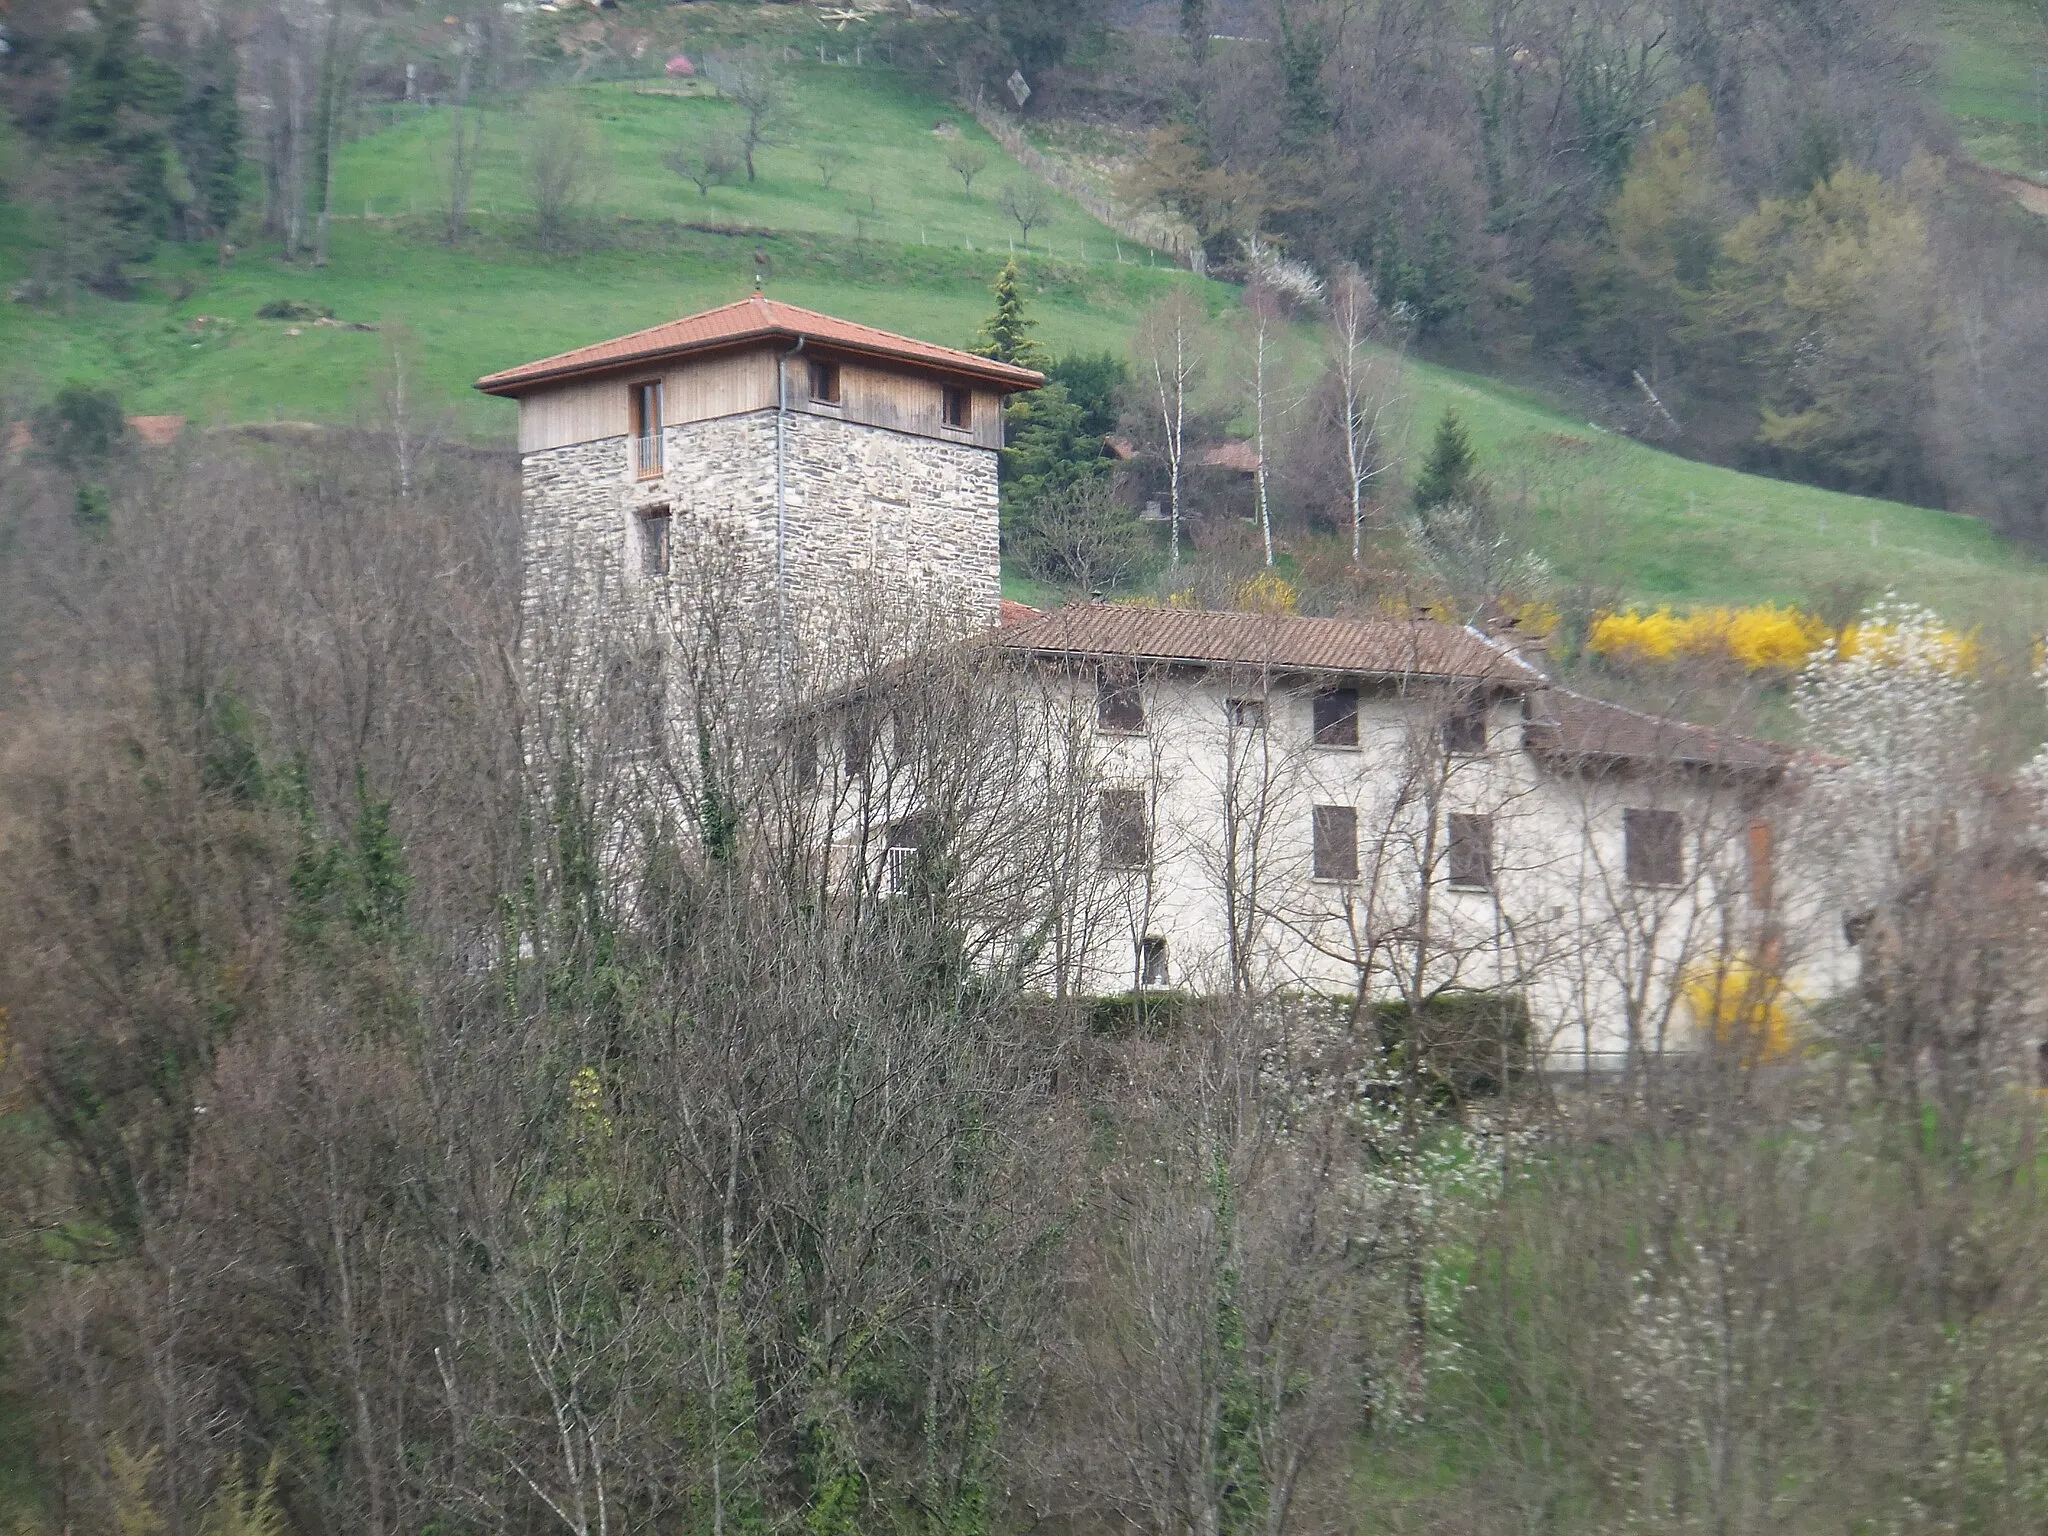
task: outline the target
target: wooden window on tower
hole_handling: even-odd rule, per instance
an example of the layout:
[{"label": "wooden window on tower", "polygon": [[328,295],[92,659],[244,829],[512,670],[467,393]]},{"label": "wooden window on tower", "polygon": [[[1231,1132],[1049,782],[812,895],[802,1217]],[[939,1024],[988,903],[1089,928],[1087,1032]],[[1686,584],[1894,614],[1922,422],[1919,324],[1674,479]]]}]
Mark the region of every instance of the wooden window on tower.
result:
[{"label": "wooden window on tower", "polygon": [[972,425],[972,393],[965,387],[948,385],[942,388],[942,421],[946,427],[967,431]]},{"label": "wooden window on tower", "polygon": [[659,476],[663,468],[662,435],[662,383],[658,380],[633,384],[630,397],[635,477],[645,479]]},{"label": "wooden window on tower", "polygon": [[816,403],[841,404],[841,381],[839,364],[813,360],[809,365],[810,397]]}]

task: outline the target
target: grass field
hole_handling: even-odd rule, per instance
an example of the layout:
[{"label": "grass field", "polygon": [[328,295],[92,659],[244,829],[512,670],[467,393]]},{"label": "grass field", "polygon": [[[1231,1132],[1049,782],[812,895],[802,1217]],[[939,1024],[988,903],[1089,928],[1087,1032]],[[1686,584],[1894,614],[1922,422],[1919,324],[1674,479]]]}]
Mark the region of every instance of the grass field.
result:
[{"label": "grass field", "polygon": [[1932,10],[1942,60],[1937,99],[1956,121],[1964,151],[1976,160],[2002,170],[2038,176],[2048,173],[2048,80],[2036,85],[2035,70],[2048,65],[2048,28],[2040,12],[2021,0],[1944,0]]},{"label": "grass field", "polygon": [[[184,414],[200,425],[283,418],[335,422],[372,419],[394,347],[406,354],[417,398],[469,440],[510,442],[514,407],[468,388],[479,374],[743,296],[763,253],[777,297],[944,343],[967,344],[989,307],[988,286],[1011,248],[996,191],[1024,173],[965,116],[881,68],[798,67],[802,114],[783,145],[762,151],[759,182],[715,188],[707,199],[659,163],[684,133],[733,110],[715,99],[646,94],[661,82],[612,82],[547,91],[546,108],[584,113],[601,128],[608,167],[590,249],[551,257],[532,250],[522,188],[521,139],[535,112],[505,113],[490,123],[475,192],[476,234],[458,248],[438,240],[436,147],[447,131],[441,112],[415,112],[349,145],[340,162],[332,264],[318,271],[255,248],[222,269],[205,249],[166,247],[141,295],[128,303],[81,297],[69,309],[0,305],[0,387],[25,404],[69,377],[113,384],[133,412]],[[1897,588],[1959,620],[2048,620],[2048,576],[1970,519],[1753,477],[1675,457],[1604,433],[1500,382],[1417,364],[1410,372],[1413,434],[1424,435],[1447,404],[1460,407],[1497,488],[1529,512],[1529,528],[1562,577],[1641,602],[1811,601],[1832,591]],[[1121,349],[1143,307],[1176,283],[1193,285],[1218,312],[1233,296],[1118,242],[1074,205],[1058,200],[1048,253],[1039,232],[1025,264],[1042,339],[1054,351]],[[932,125],[943,118],[983,145],[991,161],[969,198],[949,171]],[[376,332],[259,321],[255,310],[274,297],[308,299]],[[35,230],[0,216],[0,284],[31,269]],[[852,155],[828,190],[810,158],[828,140]],[[1312,356],[1313,337],[1296,336],[1299,356]]]}]

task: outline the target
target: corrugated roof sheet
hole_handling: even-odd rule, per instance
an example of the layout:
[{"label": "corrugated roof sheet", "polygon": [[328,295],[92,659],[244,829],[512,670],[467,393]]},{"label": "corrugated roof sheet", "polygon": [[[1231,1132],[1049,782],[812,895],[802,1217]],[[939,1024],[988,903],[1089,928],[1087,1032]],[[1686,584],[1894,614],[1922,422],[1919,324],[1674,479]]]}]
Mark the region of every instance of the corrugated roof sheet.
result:
[{"label": "corrugated roof sheet", "polygon": [[743,300],[483,377],[474,386],[487,393],[515,396],[539,384],[573,376],[758,339],[780,339],[792,345],[800,337],[848,351],[916,363],[969,377],[1007,391],[1035,390],[1045,382],[1043,374],[790,305],[755,294]]},{"label": "corrugated roof sheet", "polygon": [[1279,616],[1088,603],[1063,608],[1001,631],[997,642],[1012,651],[1167,662],[1255,666],[1282,669],[1487,681],[1521,689],[1542,684],[1545,676],[1505,648],[1468,629],[1434,620],[1358,620]]},{"label": "corrugated roof sheet", "polygon": [[1713,729],[1666,717],[1653,716],[1554,686],[1530,695],[1529,746],[1540,754],[1572,763],[1619,763],[1729,769],[1744,772],[1769,772],[1783,769],[1791,761],[1793,750],[1781,744]]}]

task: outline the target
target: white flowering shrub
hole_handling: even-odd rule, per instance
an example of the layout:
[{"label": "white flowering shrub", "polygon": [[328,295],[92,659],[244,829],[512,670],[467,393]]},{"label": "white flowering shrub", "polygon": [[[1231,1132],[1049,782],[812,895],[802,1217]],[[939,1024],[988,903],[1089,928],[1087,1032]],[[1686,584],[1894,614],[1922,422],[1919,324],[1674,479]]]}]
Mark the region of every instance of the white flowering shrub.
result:
[{"label": "white flowering shrub", "polygon": [[1888,596],[1871,609],[1848,643],[1832,637],[1815,650],[1797,684],[1793,699],[1811,754],[1805,764],[1804,798],[1815,843],[1813,867],[1827,872],[1845,912],[1866,908],[1923,862],[1940,843],[1971,836],[1981,774],[1980,689],[1956,634],[1929,610]]}]

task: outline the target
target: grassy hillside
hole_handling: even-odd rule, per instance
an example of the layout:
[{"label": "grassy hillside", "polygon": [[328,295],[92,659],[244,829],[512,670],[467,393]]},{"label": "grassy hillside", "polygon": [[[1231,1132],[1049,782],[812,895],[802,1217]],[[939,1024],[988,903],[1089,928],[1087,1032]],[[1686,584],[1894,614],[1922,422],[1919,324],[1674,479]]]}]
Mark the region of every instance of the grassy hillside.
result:
[{"label": "grassy hillside", "polygon": [[2037,89],[2035,69],[2048,65],[2048,29],[2039,10],[2021,0],[1944,0],[1932,9],[1941,61],[1937,99],[1957,122],[1964,151],[1982,163],[2002,170],[2038,176],[2048,174],[2048,98],[2048,82]]},{"label": "grassy hillside", "polygon": [[[542,105],[586,114],[601,130],[606,170],[591,249],[552,257],[531,250],[521,161],[532,110],[491,117],[475,190],[476,234],[457,249],[439,241],[437,157],[447,126],[439,111],[408,112],[348,146],[340,162],[332,265],[318,271],[254,249],[222,269],[201,249],[167,247],[141,297],[124,304],[84,297],[66,310],[0,305],[0,384],[29,401],[67,377],[110,382],[136,412],[184,414],[202,425],[268,419],[369,419],[394,347],[407,355],[417,398],[473,441],[510,441],[514,409],[467,387],[479,374],[738,297],[750,289],[758,253],[771,261],[773,292],[791,301],[957,346],[972,339],[1014,231],[996,206],[1001,185],[1025,174],[963,114],[881,69],[809,65],[796,69],[801,111],[782,144],[761,152],[759,182],[714,188],[708,198],[660,165],[664,152],[688,132],[730,116],[728,104],[643,81],[556,88]],[[1410,372],[1417,434],[1456,403],[1498,487],[1530,510],[1530,526],[1563,577],[1642,602],[1809,600],[1834,590],[1899,588],[1966,622],[1991,615],[2048,618],[2048,578],[1969,519],[1736,474],[1606,435],[1526,394],[1478,377],[1419,365]],[[1219,311],[1232,297],[1121,243],[1072,204],[1060,200],[1026,263],[1042,338],[1054,350],[1122,348],[1140,311],[1172,283],[1194,284]],[[279,296],[314,301],[376,332],[258,320],[257,308]],[[941,120],[983,145],[990,162],[970,197],[945,165]],[[31,269],[36,231],[20,218],[0,220],[0,284]],[[828,190],[812,158],[823,142],[851,152]]]}]

